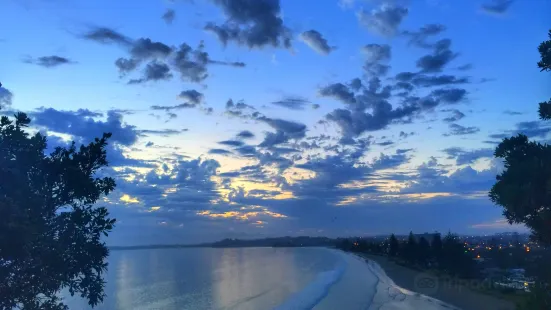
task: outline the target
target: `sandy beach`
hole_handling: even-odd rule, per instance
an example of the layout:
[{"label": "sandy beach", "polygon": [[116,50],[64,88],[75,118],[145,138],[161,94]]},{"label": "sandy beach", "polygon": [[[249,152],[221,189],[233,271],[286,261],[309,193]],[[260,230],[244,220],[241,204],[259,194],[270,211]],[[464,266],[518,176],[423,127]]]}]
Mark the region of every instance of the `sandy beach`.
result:
[{"label": "sandy beach", "polygon": [[513,303],[477,292],[471,290],[464,286],[458,285],[452,285],[439,280],[435,277],[403,266],[398,265],[390,261],[386,257],[371,255],[361,254],[362,257],[375,261],[384,271],[388,277],[392,279],[397,286],[418,293],[440,300],[459,308],[467,310],[514,310],[515,306]]}]

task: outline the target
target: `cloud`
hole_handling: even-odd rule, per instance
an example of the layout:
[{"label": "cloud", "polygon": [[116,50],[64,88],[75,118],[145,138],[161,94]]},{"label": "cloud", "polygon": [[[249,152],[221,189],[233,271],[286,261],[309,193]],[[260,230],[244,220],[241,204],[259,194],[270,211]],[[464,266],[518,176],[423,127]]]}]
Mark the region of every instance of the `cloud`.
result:
[{"label": "cloud", "polygon": [[396,79],[402,82],[409,82],[414,85],[418,87],[429,87],[462,84],[466,84],[470,82],[469,78],[463,77],[459,78],[455,76],[451,75],[441,75],[431,76],[423,74],[417,74],[409,72],[403,72],[396,75]]},{"label": "cloud", "polygon": [[172,9],[167,9],[165,13],[163,14],[161,18],[168,24],[171,25],[175,18],[175,11]]},{"label": "cloud", "polygon": [[455,123],[454,123],[449,124],[450,133],[446,133],[442,134],[445,136],[462,135],[468,135],[477,133],[481,130],[477,127],[473,127],[475,126],[469,127],[465,127]]},{"label": "cloud", "polygon": [[275,105],[276,105],[293,110],[302,110],[304,109],[306,105],[311,104],[309,103],[311,102],[304,98],[296,97],[285,97],[280,100],[271,103]]},{"label": "cloud", "polygon": [[246,139],[253,138],[255,135],[251,132],[247,130],[243,130],[245,131],[242,131],[237,134],[237,138]]},{"label": "cloud", "polygon": [[505,13],[510,7],[514,1],[515,0],[491,0],[481,5],[481,9],[485,12],[493,14],[497,14],[500,15]]},{"label": "cloud", "polygon": [[143,76],[142,78],[129,80],[128,84],[140,84],[146,82],[151,81],[170,80],[173,76],[168,65],[157,61],[152,61],[146,65]]},{"label": "cloud", "polygon": [[135,70],[140,64],[140,61],[137,60],[132,58],[129,59],[125,58],[118,58],[115,62],[115,66],[119,69],[119,73],[123,76],[130,72]]},{"label": "cloud", "polygon": [[438,89],[431,92],[431,95],[435,97],[436,99],[445,103],[452,104],[458,103],[459,102],[465,99],[467,92],[465,89],[451,88],[447,88],[449,89]]},{"label": "cloud", "polygon": [[81,36],[85,39],[90,40],[103,44],[117,44],[126,46],[131,44],[132,40],[129,38],[119,33],[112,29],[104,27],[97,27],[91,29],[86,33]]},{"label": "cloud", "polygon": [[13,97],[14,96],[12,92],[2,86],[1,82],[0,85],[0,109],[3,109],[12,105]]},{"label": "cloud", "polygon": [[305,137],[306,132],[307,128],[304,124],[292,121],[285,120],[279,119],[274,119],[266,117],[260,117],[256,119],[267,124],[274,129],[285,134],[288,138],[295,139],[300,139]]},{"label": "cloud", "polygon": [[441,72],[446,65],[456,58],[458,54],[451,51],[449,48],[451,45],[451,39],[442,39],[435,43],[433,53],[428,55],[423,56],[417,60],[416,65],[422,72],[427,73]]},{"label": "cloud", "polygon": [[47,68],[51,68],[66,64],[70,64],[74,62],[69,59],[64,57],[63,57],[55,55],[50,55],[52,56],[43,56],[35,59],[31,58],[30,58],[24,61],[27,63],[34,64]]},{"label": "cloud", "polygon": [[223,145],[235,147],[239,147],[244,145],[244,142],[237,140],[224,140],[226,141],[222,141],[218,142],[218,143]]},{"label": "cloud", "polygon": [[446,30],[445,26],[441,24],[428,24],[423,26],[416,31],[403,31],[401,34],[409,38],[407,44],[422,48],[434,48],[434,44],[428,43],[427,40],[429,37],[438,35]]},{"label": "cloud", "polygon": [[378,7],[368,12],[363,9],[357,13],[357,17],[360,23],[366,27],[371,32],[375,34],[387,37],[391,37],[395,35],[402,21],[408,14],[408,9],[399,6],[395,6],[384,3]]},{"label": "cloud", "polygon": [[[391,58],[391,47],[386,44],[381,45],[379,44],[368,44],[363,47],[362,50],[366,57],[367,58],[363,68],[368,75],[377,77],[382,76],[386,74],[390,68],[390,66],[386,64]],[[353,80],[352,87],[357,87],[357,81]]]},{"label": "cloud", "polygon": [[451,112],[451,115],[443,119],[446,122],[455,122],[460,120],[464,118],[465,116],[465,114],[460,111],[456,109],[451,109],[453,110],[445,110]]},{"label": "cloud", "polygon": [[245,0],[228,1],[222,0],[213,0],[214,4],[222,9],[227,18],[225,22],[220,25],[210,22],[206,24],[205,30],[215,33],[220,41],[225,45],[230,41],[253,48],[260,48],[269,45],[276,47],[282,46],[286,48],[291,48],[291,35],[289,29],[284,25],[281,16],[281,9],[279,0],[259,0],[255,1]]},{"label": "cloud", "polygon": [[391,155],[386,155],[381,153],[379,157],[372,162],[371,167],[376,170],[381,170],[395,168],[399,166],[408,162],[410,158],[407,156],[407,152],[398,153]]},{"label": "cloud", "polygon": [[221,149],[210,149],[208,153],[210,154],[223,155],[228,155],[233,153],[227,150]]},{"label": "cloud", "polygon": [[188,131],[188,129],[183,129],[179,130],[173,129],[166,129],[156,130],[146,129],[137,130],[140,135],[158,135],[166,137],[174,135],[178,135],[181,133]]},{"label": "cloud", "polygon": [[103,133],[109,132],[113,133],[110,141],[119,143],[126,146],[134,144],[137,140],[139,133],[135,126],[128,125],[123,123],[123,115],[114,111],[108,111],[106,121],[93,119],[99,115],[88,110],[66,111],[51,108],[41,108],[26,113],[32,118],[32,124],[54,132],[68,134],[82,139],[82,143],[88,143],[97,137],[101,137]]},{"label": "cloud", "polygon": [[505,110],[504,112],[503,110],[503,114],[509,115],[513,116],[525,114],[522,112],[509,110]]},{"label": "cloud", "polygon": [[326,55],[333,51],[335,47],[330,46],[327,41],[322,34],[315,30],[310,30],[303,32],[300,36],[303,42],[307,44],[311,48],[322,55]]},{"label": "cloud", "polygon": [[191,103],[195,105],[201,104],[203,100],[204,96],[202,93],[192,89],[183,91],[179,94],[179,98],[186,100]]},{"label": "cloud", "polygon": [[187,103],[184,103],[172,106],[163,106],[155,105],[150,107],[150,109],[160,111],[170,112],[169,111],[184,109],[189,108],[195,108],[196,106],[196,104],[185,102]]},{"label": "cloud", "polygon": [[[232,62],[215,60],[211,59],[208,53],[204,51],[204,45],[202,41],[196,49],[184,42],[176,48],[167,45],[161,42],[155,42],[148,38],[141,38],[133,40],[117,32],[108,28],[94,28],[82,36],[83,38],[105,44],[116,44],[128,51],[129,57],[126,58],[122,57],[116,60],[115,64],[119,70],[121,77],[132,71],[137,69],[144,61],[150,61],[151,68],[146,68],[145,70],[163,69],[164,74],[161,79],[170,79],[173,75],[169,75],[167,69],[178,72],[182,80],[190,82],[199,83],[203,82],[208,76],[208,65],[213,64],[224,65],[236,67],[244,67],[246,63],[240,62]],[[130,84],[140,83],[148,80],[146,76],[142,78],[131,80]],[[162,64],[157,62],[163,60]]]},{"label": "cloud", "polygon": [[458,147],[451,147],[443,150],[443,152],[447,154],[449,159],[455,159],[457,165],[461,165],[470,164],[474,163],[477,160],[481,158],[489,158],[493,157],[494,149],[488,148],[479,149],[467,151],[462,148]]}]

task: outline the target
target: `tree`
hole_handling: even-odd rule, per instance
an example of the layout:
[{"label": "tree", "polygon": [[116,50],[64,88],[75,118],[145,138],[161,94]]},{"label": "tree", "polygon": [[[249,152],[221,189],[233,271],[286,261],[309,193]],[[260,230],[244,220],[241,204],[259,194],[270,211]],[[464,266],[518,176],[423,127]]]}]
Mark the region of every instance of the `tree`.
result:
[{"label": "tree", "polygon": [[551,30],[549,30],[548,35],[550,40],[545,41],[540,44],[538,48],[539,53],[540,53],[541,60],[542,61],[538,62],[538,66],[541,70],[542,71],[551,71]]},{"label": "tree", "polygon": [[440,266],[441,263],[442,253],[442,246],[443,248],[442,240],[440,234],[441,233],[436,233],[433,237],[433,239],[431,243],[431,254],[432,256]]},{"label": "tree", "polygon": [[417,255],[418,263],[423,266],[427,265],[430,255],[430,245],[426,238],[422,237],[421,237],[418,243],[417,250]]},{"label": "tree", "polygon": [[417,261],[417,257],[418,249],[416,240],[412,232],[410,232],[406,246],[405,251],[405,259],[410,263],[414,263]]},{"label": "tree", "polygon": [[[491,200],[504,209],[503,213],[510,224],[517,223],[525,224],[531,230],[533,239],[551,246],[551,146],[533,141],[529,141],[527,136],[520,134],[514,137],[504,139],[497,147],[494,153],[495,157],[503,159],[506,169],[496,177],[497,181],[492,188],[489,194]],[[551,40],[540,43],[539,49],[541,60],[538,64],[542,71],[551,71]],[[542,120],[551,120],[551,101],[539,103],[539,115]],[[549,35],[551,39],[551,29]]]},{"label": "tree", "polygon": [[399,244],[397,239],[395,235],[393,234],[391,234],[389,241],[389,247],[388,254],[389,256],[394,257],[398,254],[399,250]]},{"label": "tree", "polygon": [[93,142],[76,150],[74,141],[69,148],[58,147],[47,157],[44,152],[47,145],[47,138],[39,133],[31,136],[25,131],[31,120],[23,113],[17,113],[13,121],[4,115],[0,120],[0,280],[0,308],[5,309],[21,308],[26,309],[68,309],[57,294],[62,288],[87,299],[90,305],[95,306],[104,299],[104,283],[102,276],[108,266],[105,260],[108,255],[108,250],[101,238],[113,229],[115,219],[109,219],[107,208],[93,206],[99,198],[110,193],[115,187],[114,179],[108,177],[96,178],[95,173],[107,164],[105,147],[111,134],[107,133]]}]

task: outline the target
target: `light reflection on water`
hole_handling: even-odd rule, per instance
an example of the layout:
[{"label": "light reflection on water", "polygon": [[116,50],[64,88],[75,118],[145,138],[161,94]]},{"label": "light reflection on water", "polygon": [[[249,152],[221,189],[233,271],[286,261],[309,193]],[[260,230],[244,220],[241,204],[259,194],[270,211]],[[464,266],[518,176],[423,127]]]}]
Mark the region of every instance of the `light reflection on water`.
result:
[{"label": "light reflection on water", "polygon": [[[308,248],[233,248],[222,249],[198,248],[196,249],[160,249],[112,251],[109,258],[109,270],[106,276],[106,300],[95,309],[250,309],[258,310],[271,309],[281,303],[291,294],[298,291],[315,278],[318,273],[334,268],[337,258],[329,252],[322,249]],[[67,303],[71,309],[88,309],[86,302],[76,298],[68,298]]]}]

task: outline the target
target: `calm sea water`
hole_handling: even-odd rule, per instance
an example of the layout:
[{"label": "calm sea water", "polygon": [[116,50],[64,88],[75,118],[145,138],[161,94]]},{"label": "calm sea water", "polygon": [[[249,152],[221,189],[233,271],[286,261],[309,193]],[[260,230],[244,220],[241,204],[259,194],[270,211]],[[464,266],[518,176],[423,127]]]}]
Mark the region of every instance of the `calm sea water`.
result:
[{"label": "calm sea water", "polygon": [[[335,269],[339,259],[333,252],[318,248],[235,248],[229,249],[191,248],[189,249],[159,249],[111,251],[109,258],[109,268],[106,278],[106,297],[103,304],[94,309],[249,309],[253,310],[272,309],[284,303],[289,297],[305,288],[321,273]],[[89,309],[85,301],[75,298],[66,298],[70,309]]]}]

